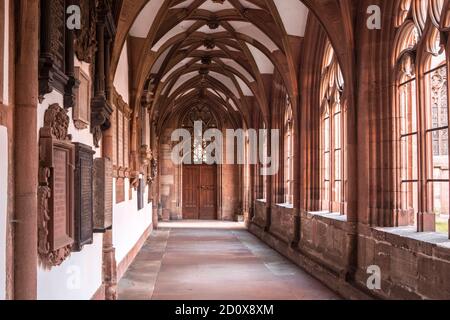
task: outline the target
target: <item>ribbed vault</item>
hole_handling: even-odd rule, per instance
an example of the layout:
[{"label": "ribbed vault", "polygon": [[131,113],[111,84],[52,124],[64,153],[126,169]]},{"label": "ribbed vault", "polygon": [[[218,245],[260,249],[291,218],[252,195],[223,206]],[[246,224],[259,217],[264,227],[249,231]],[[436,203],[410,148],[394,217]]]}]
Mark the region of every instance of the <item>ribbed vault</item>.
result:
[{"label": "ribbed vault", "polygon": [[[118,48],[127,39],[133,53],[133,58],[132,91],[131,104],[137,106],[143,103],[151,105],[152,115],[156,120],[165,119],[169,113],[189,101],[218,105],[224,110],[239,117],[245,122],[249,121],[251,113],[260,112],[264,118],[269,119],[270,91],[270,81],[274,72],[278,72],[282,77],[288,92],[296,105],[298,96],[297,67],[298,54],[291,44],[291,38],[303,38],[309,12],[308,8],[299,0],[166,0],[136,1],[132,4],[124,0],[119,20],[117,45],[113,53],[113,66],[117,64]],[[126,37],[120,30],[127,29]],[[132,20],[132,24],[125,23]]]}]

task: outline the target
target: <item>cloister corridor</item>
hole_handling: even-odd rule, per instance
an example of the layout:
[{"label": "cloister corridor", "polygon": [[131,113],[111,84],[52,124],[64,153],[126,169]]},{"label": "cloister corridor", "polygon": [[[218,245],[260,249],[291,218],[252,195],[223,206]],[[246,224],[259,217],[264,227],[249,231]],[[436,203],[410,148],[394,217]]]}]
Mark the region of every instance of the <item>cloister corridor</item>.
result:
[{"label": "cloister corridor", "polygon": [[121,300],[281,300],[322,300],[339,299],[339,297],[326,287],[263,243],[246,230],[244,224],[231,222],[201,221],[163,222],[157,231],[154,231],[123,278],[119,283],[118,296]]},{"label": "cloister corridor", "polygon": [[[296,316],[306,314],[302,300],[326,300],[326,304],[344,304],[342,313],[333,307],[312,309],[362,316],[346,305],[346,300],[450,300],[450,0],[0,0],[0,305],[5,301],[120,301],[119,306],[138,299],[150,319],[178,320],[193,315],[176,311],[186,303],[209,306],[201,301],[263,301],[274,305],[273,319],[289,319],[290,309],[277,307],[287,301]],[[397,308],[402,313],[413,308]]]}]

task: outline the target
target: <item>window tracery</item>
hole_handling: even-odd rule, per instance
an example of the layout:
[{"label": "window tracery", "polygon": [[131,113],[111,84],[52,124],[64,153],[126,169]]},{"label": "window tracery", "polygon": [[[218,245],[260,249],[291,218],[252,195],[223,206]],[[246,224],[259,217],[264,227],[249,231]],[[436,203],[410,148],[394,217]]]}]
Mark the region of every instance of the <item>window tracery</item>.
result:
[{"label": "window tracery", "polygon": [[[212,113],[208,106],[204,105],[200,105],[194,107],[187,113],[183,119],[182,123],[182,127],[190,132],[191,136],[192,145],[191,158],[194,163],[208,162],[208,154],[206,151],[209,144],[207,140],[204,138],[206,130],[213,129],[217,129],[218,125],[217,121],[215,117]],[[195,133],[195,123],[199,121],[202,125],[202,139],[195,139],[195,135],[200,133]]]},{"label": "window tracery", "polygon": [[415,225],[419,231],[431,231],[448,232],[449,195],[450,195],[449,183],[448,90],[448,73],[445,49],[441,39],[439,27],[444,1],[438,0],[411,0],[402,2],[399,8],[398,17],[404,17],[398,27],[397,41],[395,54],[397,73],[397,91],[396,98],[400,118],[399,128],[401,168],[401,208],[405,213],[406,218],[402,219],[398,224]]},{"label": "window tracery", "polygon": [[322,147],[321,159],[322,209],[334,212],[342,212],[342,205],[344,201],[344,164],[345,152],[343,139],[344,135],[345,115],[342,106],[342,97],[344,89],[344,85],[343,76],[336,55],[329,41],[326,46],[323,63],[321,93],[321,149]]}]

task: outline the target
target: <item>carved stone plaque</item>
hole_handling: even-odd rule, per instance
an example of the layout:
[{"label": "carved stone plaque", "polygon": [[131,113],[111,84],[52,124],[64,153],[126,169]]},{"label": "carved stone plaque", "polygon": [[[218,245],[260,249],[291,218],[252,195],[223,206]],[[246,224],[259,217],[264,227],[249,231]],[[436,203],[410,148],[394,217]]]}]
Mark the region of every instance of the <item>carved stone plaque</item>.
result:
[{"label": "carved stone plaque", "polygon": [[96,30],[97,10],[96,6],[98,3],[97,1],[87,0],[77,0],[81,10],[81,23],[83,27],[75,32],[75,52],[77,56],[80,61],[84,61],[88,63],[93,63],[96,49]]},{"label": "carved stone plaque", "polygon": [[125,201],[125,187],[124,178],[118,177],[116,181],[116,205]]},{"label": "carved stone plaque", "polygon": [[51,226],[50,233],[53,248],[61,248],[73,243],[72,234],[71,207],[72,203],[72,186],[73,180],[71,181],[67,178],[72,175],[73,152],[71,149],[64,146],[55,146],[53,151],[54,163],[52,187],[53,193],[53,218],[50,224]]},{"label": "carved stone plaque", "polygon": [[146,185],[143,179],[139,179],[139,182],[137,190],[137,200],[138,210],[142,210],[144,207],[144,196]]},{"label": "carved stone plaque", "polygon": [[73,118],[75,127],[80,130],[88,128],[90,121],[91,112],[90,109],[91,93],[90,95],[91,89],[90,91],[91,86],[89,76],[78,67],[75,67],[75,77],[79,82],[79,86],[76,91],[76,101],[75,105],[73,109]]},{"label": "carved stone plaque", "polygon": [[94,159],[94,232],[104,232],[112,227],[113,192],[113,172],[112,163],[109,159],[103,158]]},{"label": "carved stone plaque", "polygon": [[95,152],[87,145],[77,143],[75,144],[76,156],[75,181],[75,240],[74,251],[81,251],[84,245],[91,244],[93,243],[93,156]]},{"label": "carved stone plaque", "polygon": [[73,195],[74,185],[74,173],[75,151],[74,146],[71,142],[67,133],[69,118],[66,111],[57,104],[53,104],[47,110],[44,117],[44,127],[40,129],[39,176],[38,199],[39,208],[38,223],[38,249],[41,264],[47,269],[59,265],[70,255],[74,241],[74,199]]}]

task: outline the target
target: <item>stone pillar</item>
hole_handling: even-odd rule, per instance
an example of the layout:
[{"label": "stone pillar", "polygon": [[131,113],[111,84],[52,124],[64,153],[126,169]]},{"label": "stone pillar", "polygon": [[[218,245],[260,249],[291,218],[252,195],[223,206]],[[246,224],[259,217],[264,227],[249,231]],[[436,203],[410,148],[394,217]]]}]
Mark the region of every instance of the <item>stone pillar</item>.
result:
[{"label": "stone pillar", "polygon": [[[272,216],[271,210],[272,212],[273,194],[274,191],[273,186],[273,176],[271,175],[267,175],[266,178],[266,222],[265,231],[268,232],[270,231]],[[266,152],[271,151],[272,149],[272,136],[271,131],[272,127],[273,126],[269,125],[267,131],[267,148]],[[273,160],[274,155],[269,155],[272,157],[272,162]],[[268,122],[271,123],[271,121]]]},{"label": "stone pillar", "polygon": [[[112,229],[106,231],[103,237],[103,284],[105,287],[105,300],[117,300],[117,262],[115,258],[115,249],[113,245],[113,232]],[[107,41],[106,47],[103,43],[104,35],[104,25],[100,27],[102,34],[99,35],[100,42],[99,47],[100,54],[102,59],[106,56],[106,60],[101,63],[98,70],[99,76],[103,78],[103,84],[99,84],[103,89],[103,94],[105,94],[105,79],[107,80],[106,85],[108,95],[107,97],[110,104],[113,108],[113,112],[116,112],[116,106],[113,105],[113,79],[114,75],[111,75],[109,58],[110,42],[110,38]],[[102,156],[111,160],[113,160],[113,136],[115,128],[115,124],[112,124],[109,129],[108,129],[103,132],[102,149]],[[106,78],[105,75],[105,65],[106,67]]]},{"label": "stone pillar", "polygon": [[37,270],[38,266],[37,231],[37,215],[38,207],[37,198],[38,176],[38,140],[37,117],[38,90],[39,12],[39,0],[19,0],[13,2],[15,6],[16,31],[15,94],[15,148],[14,153],[16,166],[15,171],[15,233],[14,254],[15,258],[14,267],[14,298],[22,300],[32,300],[37,298]]},{"label": "stone pillar", "polygon": [[[115,249],[113,245],[113,233],[112,228],[111,230],[107,230],[103,236],[103,284],[105,288],[105,296],[106,300],[117,300],[117,263],[115,257]],[[103,151],[103,157],[113,160],[113,147],[112,143],[113,139],[113,131],[114,125],[111,128],[104,132],[103,137],[103,145],[102,143]]]}]

